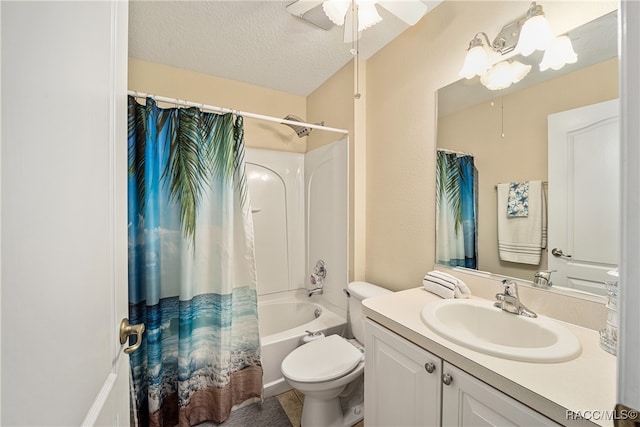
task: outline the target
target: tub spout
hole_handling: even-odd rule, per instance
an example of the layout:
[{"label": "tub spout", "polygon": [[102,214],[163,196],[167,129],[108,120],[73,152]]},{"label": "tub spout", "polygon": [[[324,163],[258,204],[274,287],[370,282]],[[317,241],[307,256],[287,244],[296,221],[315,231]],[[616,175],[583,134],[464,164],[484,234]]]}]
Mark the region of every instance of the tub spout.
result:
[{"label": "tub spout", "polygon": [[314,289],[309,291],[308,296],[311,297],[314,295],[321,295],[323,294],[323,290],[322,287],[318,287]]}]

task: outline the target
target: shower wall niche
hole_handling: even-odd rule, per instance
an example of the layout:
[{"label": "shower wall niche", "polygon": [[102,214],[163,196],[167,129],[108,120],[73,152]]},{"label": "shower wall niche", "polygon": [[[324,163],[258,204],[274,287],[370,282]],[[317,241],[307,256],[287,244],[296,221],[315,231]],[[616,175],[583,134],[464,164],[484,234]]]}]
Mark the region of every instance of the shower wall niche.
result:
[{"label": "shower wall niche", "polygon": [[263,295],[289,291],[309,287],[308,275],[318,259],[323,259],[327,265],[324,299],[340,307],[344,306],[342,291],[348,279],[348,143],[346,138],[303,154],[251,148],[247,148],[245,157],[254,224],[258,286],[258,294]]}]

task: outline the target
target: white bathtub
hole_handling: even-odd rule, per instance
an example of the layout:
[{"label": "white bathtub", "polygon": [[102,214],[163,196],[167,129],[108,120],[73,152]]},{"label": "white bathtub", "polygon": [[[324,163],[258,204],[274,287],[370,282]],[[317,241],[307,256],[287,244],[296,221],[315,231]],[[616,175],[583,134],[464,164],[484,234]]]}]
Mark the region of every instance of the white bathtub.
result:
[{"label": "white bathtub", "polygon": [[264,393],[265,398],[276,395],[291,389],[291,387],[282,376],[280,369],[283,359],[292,351],[301,344],[301,340],[308,330],[313,332],[321,331],[327,334],[342,333],[345,325],[345,319],[331,311],[321,304],[316,296],[309,298],[303,290],[299,290],[275,295],[259,296],[258,301],[258,310],[261,341],[263,371]]}]

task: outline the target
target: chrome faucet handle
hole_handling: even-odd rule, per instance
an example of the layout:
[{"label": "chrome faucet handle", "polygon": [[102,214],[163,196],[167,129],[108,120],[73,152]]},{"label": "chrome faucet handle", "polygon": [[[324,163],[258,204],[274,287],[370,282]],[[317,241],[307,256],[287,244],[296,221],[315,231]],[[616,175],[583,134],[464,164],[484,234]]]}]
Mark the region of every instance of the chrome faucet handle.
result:
[{"label": "chrome faucet handle", "polygon": [[538,316],[536,313],[530,310],[520,301],[518,291],[517,281],[505,279],[501,281],[504,288],[503,293],[496,294],[496,301],[494,306],[513,314],[522,315],[526,317],[534,318]]},{"label": "chrome faucet handle", "polygon": [[552,281],[550,280],[551,276],[551,273],[558,271],[554,269],[555,270],[541,270],[537,271],[534,275],[533,285],[537,287],[544,288],[548,288],[552,286]]},{"label": "chrome faucet handle", "polygon": [[502,280],[503,290],[503,295],[506,297],[513,297],[519,300],[518,289],[517,281],[504,279]]}]

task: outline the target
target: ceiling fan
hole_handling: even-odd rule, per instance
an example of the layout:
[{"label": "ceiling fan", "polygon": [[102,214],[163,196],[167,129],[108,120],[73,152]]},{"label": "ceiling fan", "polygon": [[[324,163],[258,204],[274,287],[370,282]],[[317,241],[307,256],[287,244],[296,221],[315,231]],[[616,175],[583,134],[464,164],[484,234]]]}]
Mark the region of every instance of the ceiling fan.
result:
[{"label": "ceiling fan", "polygon": [[[287,11],[293,15],[326,30],[330,29],[335,25],[344,25],[344,43],[351,43],[357,35],[358,39],[362,31],[381,21],[382,17],[378,14],[377,5],[383,8],[410,26],[415,25],[425,14],[429,8],[427,4],[437,5],[441,0],[432,1],[412,0],[298,0],[286,6]],[[354,7],[358,11],[357,16],[358,28],[355,32],[354,24],[355,20],[353,14]]]}]

